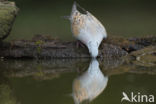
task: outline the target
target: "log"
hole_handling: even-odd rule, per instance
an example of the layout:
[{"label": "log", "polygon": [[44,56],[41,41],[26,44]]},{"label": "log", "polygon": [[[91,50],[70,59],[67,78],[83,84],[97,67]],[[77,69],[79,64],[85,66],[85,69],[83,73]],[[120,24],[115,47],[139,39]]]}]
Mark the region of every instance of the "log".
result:
[{"label": "log", "polygon": [[[23,40],[19,40],[8,43],[4,43],[4,41],[0,47],[0,57],[13,58],[38,58],[42,59],[53,58],[89,58],[90,56],[89,52],[88,54],[88,50],[85,46],[84,48],[82,47],[77,48],[76,46],[76,42],[72,41],[67,41],[69,42],[62,41],[55,39],[43,40],[45,38],[41,38],[42,40],[39,39],[30,41]],[[100,47],[99,50],[99,57],[119,57],[127,55],[127,52],[122,49],[121,48],[121,47],[110,44],[103,42]]]},{"label": "log", "polygon": [[[0,46],[0,57],[11,58],[35,58],[39,59],[56,58],[89,58],[90,56],[87,47],[81,47],[77,48],[76,46],[76,42],[74,41],[63,41],[56,39],[54,39],[49,36],[40,35],[36,35],[32,40],[18,40],[7,43],[8,42],[2,42]],[[149,46],[148,45],[152,45],[155,46],[156,41],[156,37],[154,36],[150,38],[149,37],[142,39],[144,38],[133,38],[133,40],[131,39],[120,38],[116,37],[117,38],[110,37],[102,42],[99,48],[99,56],[97,57],[120,57],[125,56],[129,53],[142,49],[145,47]],[[141,44],[141,42],[144,43],[148,42],[148,44]],[[151,41],[152,38],[153,41]],[[149,41],[151,42],[150,44]]]},{"label": "log", "polygon": [[14,21],[18,11],[18,9],[15,4],[16,3],[4,0],[0,0],[0,41],[4,40],[9,34],[12,28],[13,24]]}]

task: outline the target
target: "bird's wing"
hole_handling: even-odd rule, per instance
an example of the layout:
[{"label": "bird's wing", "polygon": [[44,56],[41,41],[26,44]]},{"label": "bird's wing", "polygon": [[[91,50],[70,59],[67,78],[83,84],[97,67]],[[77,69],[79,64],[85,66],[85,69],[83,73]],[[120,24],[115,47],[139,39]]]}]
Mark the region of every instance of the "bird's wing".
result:
[{"label": "bird's wing", "polygon": [[[89,12],[87,10],[87,15],[89,19],[93,25],[94,27],[95,28],[101,33],[105,35],[108,35],[107,34],[105,28],[99,20],[93,15]],[[105,36],[105,37],[106,37],[107,36]]]}]

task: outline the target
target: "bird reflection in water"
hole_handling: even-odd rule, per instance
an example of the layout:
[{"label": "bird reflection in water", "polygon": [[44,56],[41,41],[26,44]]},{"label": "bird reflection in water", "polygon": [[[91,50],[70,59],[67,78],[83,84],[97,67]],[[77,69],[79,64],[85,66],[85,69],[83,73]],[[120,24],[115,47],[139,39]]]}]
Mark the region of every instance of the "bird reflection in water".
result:
[{"label": "bird reflection in water", "polygon": [[108,81],[108,77],[104,75],[101,71],[99,67],[99,62],[95,59],[93,59],[90,63],[88,70],[85,72],[80,76],[76,78],[73,82],[73,90],[72,94],[75,104],[77,104],[87,101],[87,102],[91,102],[94,99],[99,95],[102,93],[106,86]]}]

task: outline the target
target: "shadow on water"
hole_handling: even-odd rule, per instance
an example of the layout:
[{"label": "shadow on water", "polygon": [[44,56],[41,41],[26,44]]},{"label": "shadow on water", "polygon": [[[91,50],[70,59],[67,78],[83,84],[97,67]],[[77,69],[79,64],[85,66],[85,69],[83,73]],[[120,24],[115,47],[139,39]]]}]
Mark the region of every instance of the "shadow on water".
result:
[{"label": "shadow on water", "polygon": [[0,61],[0,72],[1,70],[0,87],[1,90],[0,95],[3,97],[0,97],[0,104],[4,104],[10,102],[9,104],[41,104],[45,103],[46,104],[56,103],[54,104],[61,104],[65,102],[69,104],[73,104],[74,102],[77,104],[81,102],[86,103],[100,104],[107,103],[114,104],[115,102],[120,103],[122,96],[122,92],[130,93],[131,91],[136,92],[140,92],[144,94],[151,94],[156,95],[155,89],[156,85],[152,82],[156,82],[156,75],[155,66],[150,67],[142,66],[133,63],[125,58],[103,58],[105,59],[92,60],[91,63],[89,59],[63,59],[41,60],[12,60],[4,59]]}]

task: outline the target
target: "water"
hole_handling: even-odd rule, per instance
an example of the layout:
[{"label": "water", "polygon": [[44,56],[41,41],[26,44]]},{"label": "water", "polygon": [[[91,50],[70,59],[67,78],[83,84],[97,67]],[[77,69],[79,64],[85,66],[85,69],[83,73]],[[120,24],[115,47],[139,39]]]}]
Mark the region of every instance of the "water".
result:
[{"label": "water", "polygon": [[[107,104],[121,103],[122,93],[123,92],[127,93],[130,97],[130,93],[133,92],[136,94],[140,93],[146,95],[156,95],[156,84],[154,83],[156,80],[155,72],[156,67],[145,67],[129,63],[125,60],[120,58],[108,58],[110,59],[105,58],[105,59],[92,60],[86,59],[67,59],[37,60],[8,60],[4,59],[4,60],[0,62],[1,69],[0,86],[0,104],[60,104],[74,104],[74,102],[81,102],[84,104],[89,103],[94,104],[98,104],[109,103]],[[123,101],[123,103],[127,104],[127,101]]]},{"label": "water", "polygon": [[[143,66],[140,64],[128,62],[122,58],[118,59],[109,59],[105,58],[105,59],[92,60],[88,59],[72,59],[38,60],[29,60],[23,59],[16,60],[0,59],[0,104],[74,104],[74,102],[79,102],[95,104],[121,104],[122,92],[127,93],[129,97],[132,91],[136,94],[139,92],[146,95],[156,95],[156,83],[156,67],[147,65]],[[140,0],[135,1],[129,0],[121,0],[116,2],[112,0],[79,0],[80,5],[92,13],[104,24],[109,35],[122,36],[127,37],[152,35],[156,35],[156,7],[154,1]],[[57,37],[64,40],[73,40],[73,38],[70,29],[70,25],[69,21],[62,19],[61,16],[68,15],[70,14],[71,8],[73,1],[71,0],[59,0],[61,1],[49,0],[14,0],[20,9],[20,11],[17,17],[10,36],[9,35],[8,40],[21,39],[30,39],[36,34],[41,34],[50,35],[53,37]],[[128,104],[128,101],[123,101],[122,104]]]}]

